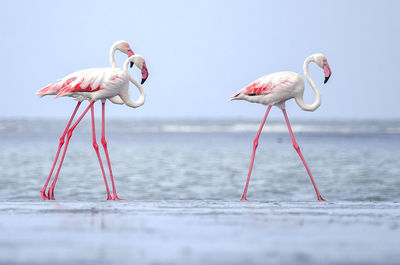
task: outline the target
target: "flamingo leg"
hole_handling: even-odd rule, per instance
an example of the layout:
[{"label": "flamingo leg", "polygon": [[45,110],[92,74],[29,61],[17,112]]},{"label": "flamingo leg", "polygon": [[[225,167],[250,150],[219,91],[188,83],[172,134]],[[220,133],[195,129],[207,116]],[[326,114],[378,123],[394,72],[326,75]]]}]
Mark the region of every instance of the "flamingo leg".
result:
[{"label": "flamingo leg", "polygon": [[87,108],[84,111],[81,115],[67,132],[67,141],[66,139],[64,150],[61,158],[60,163],[58,168],[54,179],[50,187],[48,192],[48,196],[50,200],[54,200],[54,191],[55,185],[57,181],[60,170],[63,163],[70,139],[72,135],[72,133],[82,119],[83,118],[94,103],[96,101],[91,101]]},{"label": "flamingo leg", "polygon": [[316,185],[314,181],[313,177],[309,168],[300,150],[300,148],[295,139],[291,128],[290,123],[287,116],[286,111],[285,109],[282,109],[290,135],[293,145],[293,146],[301,159],[308,173],[312,183],[316,192],[317,198],[320,201],[326,201],[320,194]]},{"label": "flamingo leg", "polygon": [[110,194],[108,185],[104,169],[102,161],[100,155],[98,145],[96,139],[95,128],[94,109],[94,105],[92,105],[91,108],[92,129],[93,145],[93,146],[97,155],[102,173],[104,179],[107,195],[107,200],[111,200],[112,198]]},{"label": "flamingo leg", "polygon": [[57,161],[59,156],[60,151],[64,143],[65,137],[69,128],[78,109],[81,103],[82,102],[78,102],[74,110],[66,127],[61,137],[60,137],[58,149],[52,166],[50,172],[46,181],[41,191],[40,190],[41,196],[44,200],[48,200],[49,199],[47,195],[46,197],[46,192],[47,186],[49,182],[55,167]]},{"label": "flamingo leg", "polygon": [[261,123],[255,138],[253,142],[253,148],[251,160],[250,164],[247,178],[243,194],[242,193],[241,201],[247,201],[247,197],[246,196],[249,182],[251,173],[252,171],[254,161],[256,150],[258,146],[258,140],[270,110],[272,106],[270,104],[267,109],[263,119]]},{"label": "flamingo leg", "polygon": [[107,147],[107,143],[105,137],[105,101],[103,101],[102,104],[102,136],[101,141],[106,157],[110,175],[112,184],[113,192],[113,200],[122,200],[124,199],[120,199],[117,195],[114,181],[112,171],[110,160]]}]

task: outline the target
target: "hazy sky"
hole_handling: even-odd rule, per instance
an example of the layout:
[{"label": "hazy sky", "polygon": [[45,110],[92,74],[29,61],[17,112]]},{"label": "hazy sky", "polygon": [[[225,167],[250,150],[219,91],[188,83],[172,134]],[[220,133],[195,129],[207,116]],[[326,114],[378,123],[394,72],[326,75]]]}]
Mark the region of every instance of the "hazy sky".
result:
[{"label": "hazy sky", "polygon": [[[70,98],[54,99],[50,97],[39,99],[35,94],[36,90],[72,72],[85,68],[109,66],[109,50],[114,41],[122,39],[128,41],[135,52],[144,56],[149,70],[149,78],[144,86],[147,93],[146,104],[138,109],[108,104],[107,116],[126,118],[164,118],[191,117],[232,118],[236,117],[261,119],[266,106],[239,101],[229,102],[229,97],[235,92],[265,74],[286,70],[301,73],[304,59],[311,54],[319,52],[326,54],[333,73],[328,83],[323,85],[324,72],[313,64],[310,68],[312,76],[322,93],[322,106],[314,112],[303,112],[292,99],[287,105],[289,117],[313,119],[324,118],[400,118],[400,96],[398,80],[400,73],[400,1],[161,1],[3,1],[0,11],[1,91],[3,99],[0,105],[0,117],[59,117],[68,118],[76,103]],[[306,83],[306,102],[311,103],[315,100],[311,89]],[[119,54],[117,61],[121,66],[126,57]],[[272,116],[281,118],[281,112],[274,110]],[[132,97],[137,97],[137,89],[132,87]]]}]

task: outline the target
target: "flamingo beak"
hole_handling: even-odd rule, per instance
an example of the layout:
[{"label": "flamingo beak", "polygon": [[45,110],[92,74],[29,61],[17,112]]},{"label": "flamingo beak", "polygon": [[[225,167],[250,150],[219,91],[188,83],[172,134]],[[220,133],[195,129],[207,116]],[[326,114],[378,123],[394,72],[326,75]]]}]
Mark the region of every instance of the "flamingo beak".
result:
[{"label": "flamingo beak", "polygon": [[142,69],[141,68],[142,76],[141,84],[145,84],[144,83],[148,77],[148,72],[147,67],[145,63],[146,62],[143,62]]},{"label": "flamingo beak", "polygon": [[327,83],[327,82],[329,79],[331,75],[331,70],[329,66],[328,62],[325,61],[323,65],[323,68],[325,76],[324,84]]},{"label": "flamingo beak", "polygon": [[[134,53],[129,47],[127,51],[128,58],[132,56],[133,54],[134,56]],[[130,68],[132,68],[134,64],[132,60],[130,63]]]}]

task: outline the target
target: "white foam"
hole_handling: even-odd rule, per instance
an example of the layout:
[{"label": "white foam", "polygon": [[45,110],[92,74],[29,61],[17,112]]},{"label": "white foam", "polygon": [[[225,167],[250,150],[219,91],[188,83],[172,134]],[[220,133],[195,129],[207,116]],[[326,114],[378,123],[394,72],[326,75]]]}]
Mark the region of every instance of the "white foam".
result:
[{"label": "white foam", "polygon": [[[143,120],[121,121],[112,120],[107,123],[107,130],[117,132],[146,133],[241,133],[256,132],[259,128],[259,122],[247,121],[207,120],[198,121],[192,120],[174,120],[170,121],[166,120]],[[298,121],[292,121],[292,130],[296,133],[325,133],[348,134],[372,134],[376,133],[391,134],[400,134],[400,122],[376,121],[316,121],[312,122]],[[64,121],[32,120],[0,120],[0,131],[19,132],[23,131],[28,132],[37,132],[44,131],[49,132],[54,130],[59,131],[65,127]],[[285,122],[267,121],[263,129],[263,133],[287,133],[288,130]],[[91,121],[85,120],[78,127],[90,132],[91,126],[87,124]]]}]

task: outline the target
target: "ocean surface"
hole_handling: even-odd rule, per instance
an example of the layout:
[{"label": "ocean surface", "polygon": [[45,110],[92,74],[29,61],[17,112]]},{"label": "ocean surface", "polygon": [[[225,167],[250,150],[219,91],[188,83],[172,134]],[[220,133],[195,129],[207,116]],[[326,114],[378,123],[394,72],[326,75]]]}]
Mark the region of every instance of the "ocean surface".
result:
[{"label": "ocean surface", "polygon": [[[244,187],[251,155],[253,140],[259,125],[257,120],[112,120],[107,122],[106,135],[118,196],[128,200],[239,200]],[[301,121],[292,120],[292,127],[297,141],[314,177],[321,194],[329,201],[375,201],[400,202],[400,121]],[[47,177],[57,150],[59,138],[66,125],[66,120],[0,120],[0,201],[40,201],[40,191]],[[281,121],[267,121],[260,139],[248,192],[248,200],[287,201],[315,201],[315,194],[308,176],[292,144],[285,124]],[[106,199],[105,187],[95,152],[92,146],[91,127],[89,121],[84,120],[73,134],[55,191],[56,199],[69,200],[97,201]],[[100,121],[97,125],[97,139],[105,167],[106,163],[100,140]]]},{"label": "ocean surface", "polygon": [[[58,265],[81,264],[89,265],[110,264],[161,264],[203,265],[314,264],[400,264],[400,121],[292,121],[294,133],[321,193],[328,202],[318,202],[306,171],[293,147],[285,124],[280,121],[268,121],[261,136],[247,196],[248,202],[240,201],[246,178],[254,139],[260,121],[248,120],[113,120],[107,122],[107,139],[118,195],[125,201],[107,201],[103,179],[93,147],[90,123],[86,120],[74,131],[55,191],[56,201],[43,201],[39,193],[48,175],[66,121],[60,120],[0,120],[0,264],[15,265],[54,264]],[[98,122],[97,133],[99,145],[100,128]]]}]

